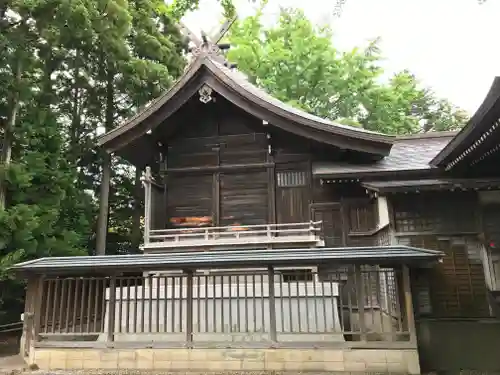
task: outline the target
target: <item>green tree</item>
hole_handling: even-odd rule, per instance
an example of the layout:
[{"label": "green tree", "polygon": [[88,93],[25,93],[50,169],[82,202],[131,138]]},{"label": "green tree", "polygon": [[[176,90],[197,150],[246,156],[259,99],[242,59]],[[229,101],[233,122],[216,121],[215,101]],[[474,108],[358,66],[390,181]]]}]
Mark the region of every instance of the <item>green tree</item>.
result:
[{"label": "green tree", "polygon": [[327,27],[315,27],[299,9],[282,9],[277,25],[266,26],[261,22],[265,3],[256,14],[234,24],[227,38],[232,47],[228,54],[229,59],[238,64],[239,69],[246,73],[250,80],[279,99],[309,112],[341,123],[391,134],[403,134],[435,130],[455,130],[463,126],[467,120],[465,112],[452,105],[449,101],[437,97],[429,89],[422,87],[416,78],[406,71],[395,74],[387,83],[382,80],[381,56],[377,39],[364,48],[358,48],[345,52],[340,51],[332,45],[332,31]]},{"label": "green tree", "polygon": [[[6,312],[0,321],[17,319],[21,310],[22,285],[12,280],[7,268],[15,262],[45,256],[81,254],[92,252],[95,235],[95,226],[103,157],[95,147],[94,138],[104,128],[109,129],[167,88],[183,71],[185,42],[175,26],[176,18],[182,16],[184,10],[197,5],[197,1],[182,0],[169,7],[159,0],[77,0],[73,1],[51,0],[0,1],[0,119],[2,143],[0,179],[0,311]],[[137,246],[138,234],[124,229],[132,220],[139,221],[140,198],[137,193],[140,171],[130,174],[130,167],[115,157],[111,162],[116,166],[114,174],[110,174],[113,189],[120,192],[113,195],[110,210],[112,227],[118,226],[119,237],[108,238],[108,247],[130,252],[132,241]],[[221,2],[227,7],[233,3]]]}]

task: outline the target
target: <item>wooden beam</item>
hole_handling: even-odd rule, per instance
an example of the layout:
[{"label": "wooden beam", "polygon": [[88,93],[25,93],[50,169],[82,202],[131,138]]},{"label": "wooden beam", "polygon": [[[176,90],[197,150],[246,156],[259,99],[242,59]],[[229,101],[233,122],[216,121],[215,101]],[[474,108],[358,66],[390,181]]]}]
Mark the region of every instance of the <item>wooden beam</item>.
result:
[{"label": "wooden beam", "polygon": [[212,43],[217,44],[218,44],[229,30],[230,28],[236,20],[238,16],[234,16],[234,17],[225,21],[221,26],[219,30],[211,39]]},{"label": "wooden beam", "polygon": [[190,173],[197,172],[201,173],[206,172],[225,172],[237,170],[244,170],[264,168],[272,168],[276,165],[273,163],[253,163],[251,164],[238,164],[215,166],[205,166],[195,167],[175,168],[167,169],[166,172],[170,174],[175,173]]}]

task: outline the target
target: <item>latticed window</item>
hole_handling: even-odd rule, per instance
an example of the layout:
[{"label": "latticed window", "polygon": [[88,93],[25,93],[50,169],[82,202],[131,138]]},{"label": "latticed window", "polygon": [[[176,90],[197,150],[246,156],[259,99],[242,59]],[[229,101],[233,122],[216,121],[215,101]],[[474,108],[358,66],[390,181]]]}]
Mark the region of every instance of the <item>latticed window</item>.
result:
[{"label": "latticed window", "polygon": [[282,172],[277,172],[277,187],[294,187],[307,186],[307,176],[305,171],[286,171]]}]

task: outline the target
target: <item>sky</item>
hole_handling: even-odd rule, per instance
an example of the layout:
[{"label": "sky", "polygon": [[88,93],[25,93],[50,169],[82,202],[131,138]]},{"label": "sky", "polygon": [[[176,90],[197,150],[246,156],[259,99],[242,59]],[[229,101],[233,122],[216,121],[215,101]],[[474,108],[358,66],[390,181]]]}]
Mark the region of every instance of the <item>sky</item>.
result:
[{"label": "sky", "polygon": [[[472,114],[482,102],[495,76],[500,74],[500,48],[498,48],[498,20],[500,16],[500,0],[488,0],[485,4],[479,5],[478,0],[346,0],[339,18],[334,16],[337,0],[270,0],[265,12],[268,22],[273,22],[281,7],[292,7],[301,8],[312,21],[319,25],[330,24],[334,32],[333,42],[340,50],[347,50],[357,46],[364,46],[370,40],[381,37],[380,47],[384,58],[383,65],[387,72],[396,72],[407,68],[426,86],[432,88],[439,96],[444,97]],[[221,9],[216,0],[201,0],[199,9],[182,19],[193,32],[198,32],[202,29],[208,32],[216,28],[222,19]],[[236,0],[238,14],[240,18],[253,14],[256,5],[248,0]]]}]

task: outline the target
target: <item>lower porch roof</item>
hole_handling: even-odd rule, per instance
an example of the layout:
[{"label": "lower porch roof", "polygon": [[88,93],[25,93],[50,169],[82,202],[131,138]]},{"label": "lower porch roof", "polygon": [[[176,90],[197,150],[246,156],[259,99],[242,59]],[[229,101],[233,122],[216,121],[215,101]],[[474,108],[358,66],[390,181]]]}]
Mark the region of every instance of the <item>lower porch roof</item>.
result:
[{"label": "lower porch roof", "polygon": [[12,270],[22,274],[77,274],[115,274],[123,272],[128,272],[182,269],[232,268],[251,267],[286,266],[294,265],[299,266],[315,266],[325,264],[368,264],[395,265],[399,264],[420,265],[439,260],[445,254],[439,251],[397,245],[393,246],[319,248],[223,251],[225,250],[175,253],[95,256],[48,257],[20,263],[12,267]]},{"label": "lower porch roof", "polygon": [[382,193],[393,193],[411,191],[438,190],[468,190],[472,189],[476,190],[489,189],[500,189],[500,179],[467,179],[445,178],[440,179],[426,179],[404,180],[374,181],[368,181],[360,183],[362,186],[371,191]]}]

